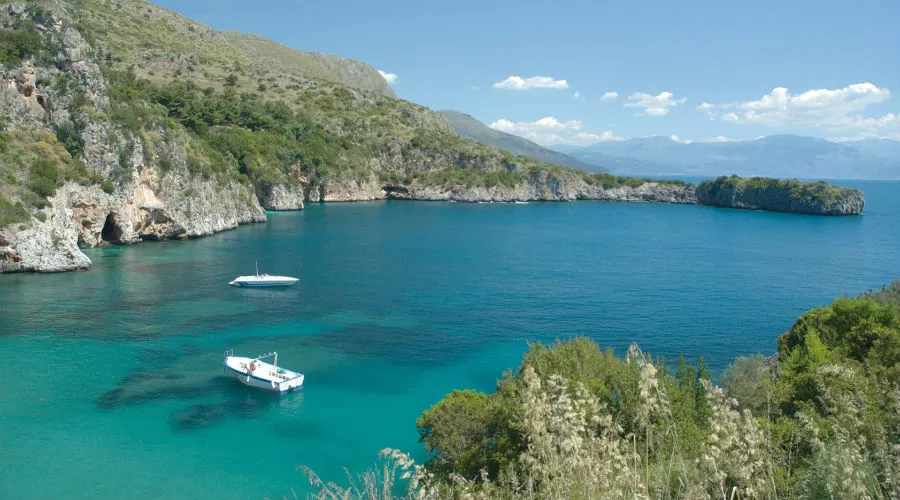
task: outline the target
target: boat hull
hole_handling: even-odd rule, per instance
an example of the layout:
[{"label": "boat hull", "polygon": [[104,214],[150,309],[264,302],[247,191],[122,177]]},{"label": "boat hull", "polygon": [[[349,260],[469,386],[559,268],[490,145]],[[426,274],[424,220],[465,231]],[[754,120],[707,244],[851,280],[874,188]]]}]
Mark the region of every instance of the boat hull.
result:
[{"label": "boat hull", "polygon": [[282,276],[274,276],[263,275],[259,276],[241,276],[230,282],[229,285],[245,288],[261,288],[284,287],[292,286],[299,281],[297,278]]},{"label": "boat hull", "polygon": [[296,283],[296,281],[284,282],[270,282],[262,283],[244,282],[234,281],[229,284],[239,287],[246,288],[259,288],[282,287],[286,287],[291,286]]},{"label": "boat hull", "polygon": [[284,370],[281,371],[289,375],[284,378],[274,380],[265,374],[275,368],[271,364],[255,361],[260,366],[255,371],[251,372],[243,366],[253,361],[249,358],[229,357],[225,359],[224,365],[228,373],[243,384],[264,391],[282,395],[302,389],[304,380],[304,375]]}]

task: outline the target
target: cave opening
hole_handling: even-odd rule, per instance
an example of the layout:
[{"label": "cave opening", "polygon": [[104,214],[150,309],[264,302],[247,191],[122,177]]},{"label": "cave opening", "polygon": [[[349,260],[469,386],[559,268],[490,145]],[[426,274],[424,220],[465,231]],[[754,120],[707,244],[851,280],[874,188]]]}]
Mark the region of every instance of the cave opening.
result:
[{"label": "cave opening", "polygon": [[115,219],[114,214],[110,213],[107,217],[101,232],[101,237],[102,241],[111,244],[119,244],[122,235],[122,231]]}]

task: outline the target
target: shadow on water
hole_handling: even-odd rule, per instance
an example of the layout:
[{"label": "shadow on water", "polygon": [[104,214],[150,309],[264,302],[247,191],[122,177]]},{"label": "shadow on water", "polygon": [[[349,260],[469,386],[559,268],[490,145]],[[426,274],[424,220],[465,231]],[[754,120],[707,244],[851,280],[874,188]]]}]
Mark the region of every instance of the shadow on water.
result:
[{"label": "shadow on water", "polygon": [[229,418],[248,419],[256,418],[269,409],[277,405],[282,397],[298,397],[302,398],[302,394],[282,396],[259,391],[254,391],[242,386],[243,390],[227,391],[232,393],[233,398],[218,403],[193,405],[172,414],[169,421],[171,429],[182,432],[198,430],[212,426]]},{"label": "shadow on water", "polygon": [[302,395],[281,396],[248,388],[229,376],[221,375],[199,379],[188,380],[187,376],[178,374],[135,371],[121,379],[117,387],[99,396],[96,400],[97,407],[102,410],[112,410],[164,400],[199,400],[213,398],[222,400],[212,403],[197,403],[172,413],[169,419],[170,427],[176,431],[190,431],[209,427],[230,418],[243,419],[254,419],[278,404],[285,397],[301,398],[298,404],[302,404]]},{"label": "shadow on water", "polygon": [[226,392],[233,386],[233,379],[223,376],[216,376],[199,382],[189,383],[183,375],[164,373],[140,372],[134,372],[121,379],[117,387],[100,395],[96,400],[97,407],[102,410],[111,410],[122,407],[138,405],[165,399],[181,399],[185,400],[198,399]]}]

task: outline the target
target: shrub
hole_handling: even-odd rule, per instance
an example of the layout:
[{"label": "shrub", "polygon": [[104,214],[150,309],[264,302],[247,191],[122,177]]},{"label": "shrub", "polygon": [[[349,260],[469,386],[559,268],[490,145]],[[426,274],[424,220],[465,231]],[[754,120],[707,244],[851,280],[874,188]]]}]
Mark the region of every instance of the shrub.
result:
[{"label": "shrub", "polygon": [[13,204],[1,196],[0,197],[0,228],[2,228],[12,224],[24,222],[28,220],[29,216],[28,212],[21,202]]},{"label": "shrub", "polygon": [[42,49],[42,43],[39,34],[32,28],[24,30],[14,30],[6,29],[0,30],[0,62],[9,67],[13,67],[17,66],[26,58],[39,54]]},{"label": "shrub", "polygon": [[58,127],[57,128],[56,133],[57,139],[73,157],[79,154],[83,153],[84,145],[80,132],[72,122],[66,122]]},{"label": "shrub", "polygon": [[53,161],[39,157],[34,160],[28,174],[28,188],[38,195],[44,198],[50,197],[55,193],[60,174],[58,166]]}]

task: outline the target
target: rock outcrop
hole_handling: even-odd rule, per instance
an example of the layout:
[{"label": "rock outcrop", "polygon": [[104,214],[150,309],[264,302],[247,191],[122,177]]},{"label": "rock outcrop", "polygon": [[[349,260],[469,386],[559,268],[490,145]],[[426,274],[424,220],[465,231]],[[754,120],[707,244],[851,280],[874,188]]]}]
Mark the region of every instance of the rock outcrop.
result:
[{"label": "rock outcrop", "polygon": [[279,211],[300,210],[304,209],[304,201],[306,197],[305,188],[304,184],[273,184],[262,182],[257,184],[256,193],[261,205],[267,210]]},{"label": "rock outcrop", "polygon": [[[82,145],[81,163],[88,178],[107,179],[103,184],[95,181],[85,183],[67,182],[57,188],[27,220],[0,228],[0,273],[22,271],[53,272],[87,268],[91,262],[80,248],[114,244],[134,244],[146,239],[179,239],[199,237],[234,228],[241,224],[266,221],[265,214],[250,185],[231,180],[193,175],[186,166],[192,139],[188,135],[152,128],[139,135],[124,129],[104,117],[109,108],[108,86],[93,56],[93,50],[62,12],[41,11],[48,18],[39,26],[45,47],[55,47],[58,51],[52,58],[44,57],[40,66],[29,59],[17,68],[8,69],[0,65],[0,115],[10,129],[17,129],[20,137],[38,137],[37,158],[51,145],[42,141],[54,135],[46,133],[66,127],[79,137]],[[91,111],[70,112],[72,100],[82,98],[89,102]],[[5,7],[5,15],[19,15],[12,7]],[[75,160],[70,160],[67,170],[77,169]],[[20,161],[21,155],[3,161]]]},{"label": "rock outcrop", "polygon": [[699,204],[711,206],[821,215],[852,215],[862,213],[865,203],[862,191],[834,186],[821,182],[803,182],[795,180],[780,180],[761,178],[747,178],[732,177],[720,177],[714,180],[702,182],[697,188],[697,199]]},{"label": "rock outcrop", "polygon": [[545,172],[537,172],[525,178],[522,182],[512,185],[474,186],[450,183],[444,184],[432,184],[417,182],[407,184],[388,184],[376,190],[376,186],[370,183],[361,192],[343,191],[344,197],[339,201],[383,199],[395,199],[437,201],[478,202],[572,201],[577,200],[589,200],[697,204],[694,185],[655,182],[651,181],[635,186],[622,185],[610,186],[589,183],[577,175],[553,176]]}]

